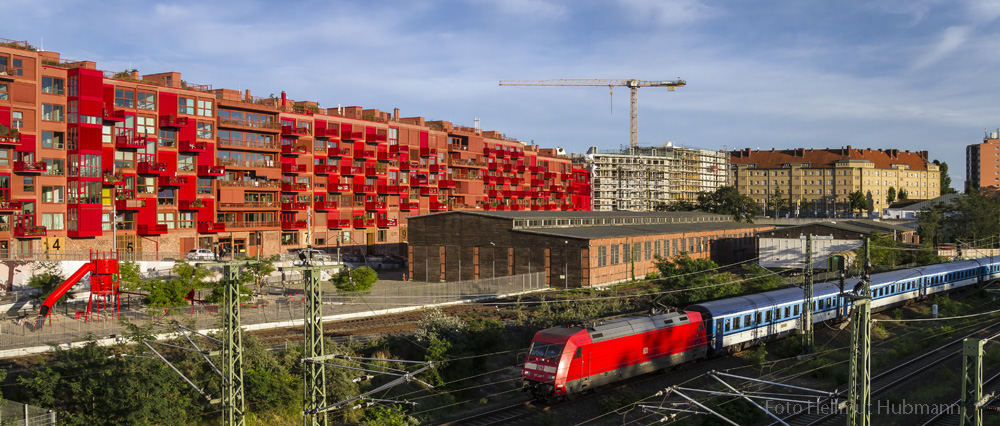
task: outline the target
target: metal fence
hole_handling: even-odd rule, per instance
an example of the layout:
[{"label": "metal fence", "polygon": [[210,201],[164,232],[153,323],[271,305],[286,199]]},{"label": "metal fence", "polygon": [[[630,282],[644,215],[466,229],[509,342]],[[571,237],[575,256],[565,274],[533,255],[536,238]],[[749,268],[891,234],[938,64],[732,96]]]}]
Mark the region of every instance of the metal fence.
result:
[{"label": "metal fence", "polygon": [[54,411],[13,401],[5,400],[0,399],[0,425],[5,426],[53,426],[57,425],[57,413]]},{"label": "metal fence", "polygon": [[[501,295],[547,288],[544,272],[459,282],[427,283],[400,281],[379,281],[367,294],[349,294],[335,293],[330,283],[324,284],[323,316],[350,315],[370,315],[381,310],[492,298]],[[36,319],[37,310],[31,303],[18,313],[9,313],[0,323],[0,350],[6,350],[85,341],[91,338],[102,339],[120,339],[125,328],[106,311],[87,320],[85,301],[56,306],[44,325]],[[174,332],[176,324],[203,329],[220,327],[221,321],[219,305],[201,304],[171,308],[149,308],[139,304],[139,296],[122,295],[119,319],[138,324],[157,323],[156,332]],[[257,294],[243,304],[241,313],[242,325],[247,326],[303,320],[304,294],[294,285],[280,287],[278,294]]]}]

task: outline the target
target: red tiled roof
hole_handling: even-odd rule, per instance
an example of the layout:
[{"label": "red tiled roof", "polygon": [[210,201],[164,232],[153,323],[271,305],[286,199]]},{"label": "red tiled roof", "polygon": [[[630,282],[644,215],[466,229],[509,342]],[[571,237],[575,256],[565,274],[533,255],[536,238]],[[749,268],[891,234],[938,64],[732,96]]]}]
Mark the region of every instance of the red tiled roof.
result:
[{"label": "red tiled roof", "polygon": [[833,167],[836,162],[846,160],[867,160],[874,163],[875,168],[886,169],[898,165],[907,165],[912,170],[927,170],[928,156],[927,151],[914,152],[891,149],[887,150],[855,149],[848,146],[844,148],[832,149],[805,149],[801,148],[788,150],[754,151],[746,149],[731,152],[731,163],[736,164],[754,164],[756,168],[762,169],[781,168],[788,163],[809,163],[811,168],[822,168]]}]

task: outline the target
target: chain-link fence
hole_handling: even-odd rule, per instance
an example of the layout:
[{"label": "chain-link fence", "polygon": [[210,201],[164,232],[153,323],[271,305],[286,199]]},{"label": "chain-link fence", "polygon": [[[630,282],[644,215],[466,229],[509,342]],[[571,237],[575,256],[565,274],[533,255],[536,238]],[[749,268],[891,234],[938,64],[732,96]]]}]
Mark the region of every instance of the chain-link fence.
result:
[{"label": "chain-link fence", "polygon": [[38,407],[7,400],[0,399],[0,426],[55,426],[57,423],[57,413],[54,411]]},{"label": "chain-link fence", "polygon": [[[502,295],[547,288],[544,272],[469,281],[436,283],[422,283],[403,281],[380,281],[366,294],[336,294],[329,283],[324,284],[323,316],[331,316],[355,314],[360,316],[390,309],[483,299]],[[43,325],[36,317],[38,310],[29,304],[15,316],[9,316],[0,322],[0,350],[4,350],[85,341],[91,339],[120,339],[124,328],[106,309],[88,318],[86,314],[87,302],[79,302],[56,306]],[[169,308],[150,308],[141,305],[139,295],[121,295],[119,318],[132,323],[142,324],[155,323],[157,332],[173,332],[175,323],[198,329],[217,328],[221,325],[220,308],[213,304],[193,304],[189,306]],[[297,289],[292,286],[273,288],[275,294],[257,294],[242,304],[241,317],[243,325],[261,329],[263,324],[301,322],[303,318],[304,295],[300,283]]]}]

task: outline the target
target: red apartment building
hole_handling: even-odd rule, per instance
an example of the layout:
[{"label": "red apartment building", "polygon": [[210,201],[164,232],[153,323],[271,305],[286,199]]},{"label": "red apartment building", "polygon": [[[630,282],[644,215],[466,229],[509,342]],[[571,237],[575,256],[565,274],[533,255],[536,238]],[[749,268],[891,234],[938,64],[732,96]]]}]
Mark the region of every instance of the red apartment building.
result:
[{"label": "red apartment building", "polygon": [[986,132],[982,143],[978,144],[968,145],[966,150],[967,160],[965,187],[966,191],[973,189],[977,190],[990,187],[1000,187],[1000,128],[993,132]]},{"label": "red apartment building", "polygon": [[517,211],[590,210],[590,175],[551,149],[542,149],[487,131],[413,117],[358,107],[321,109],[316,102],[295,102],[285,97],[260,98],[244,92],[187,83],[175,72],[139,76],[137,71],[101,72],[93,61],[64,61],[56,52],[39,52],[27,43],[0,39],[0,258],[46,252],[70,253],[115,247],[119,250],[172,256],[196,247],[217,248],[249,256],[284,252],[306,246],[335,247],[366,254],[405,254],[408,216],[455,210]]}]

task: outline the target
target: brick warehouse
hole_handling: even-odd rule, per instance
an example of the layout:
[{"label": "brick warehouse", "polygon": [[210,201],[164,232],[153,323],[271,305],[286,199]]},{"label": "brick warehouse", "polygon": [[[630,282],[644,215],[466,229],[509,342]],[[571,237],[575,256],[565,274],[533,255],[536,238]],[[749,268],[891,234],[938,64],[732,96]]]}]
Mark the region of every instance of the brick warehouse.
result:
[{"label": "brick warehouse", "polygon": [[348,253],[403,254],[410,216],[453,210],[590,210],[589,174],[552,150],[524,144],[495,132],[413,117],[358,107],[321,109],[316,102],[295,102],[285,96],[262,98],[243,92],[188,83],[176,72],[142,75],[133,70],[115,73],[100,71],[94,62],[63,60],[57,52],[39,52],[27,43],[0,39],[0,258],[59,252],[65,254],[112,248],[112,222],[118,250],[163,255],[219,245],[240,255],[273,254],[312,245],[322,248],[343,246]]},{"label": "brick warehouse", "polygon": [[731,216],[691,212],[484,212],[461,211],[433,214],[410,218],[409,273],[414,280],[441,281],[458,281],[542,272],[550,285],[576,287],[600,286],[644,276],[655,271],[654,256],[674,256],[684,251],[694,258],[710,258],[721,263],[755,258],[755,232],[773,230],[773,226],[734,222]]}]

